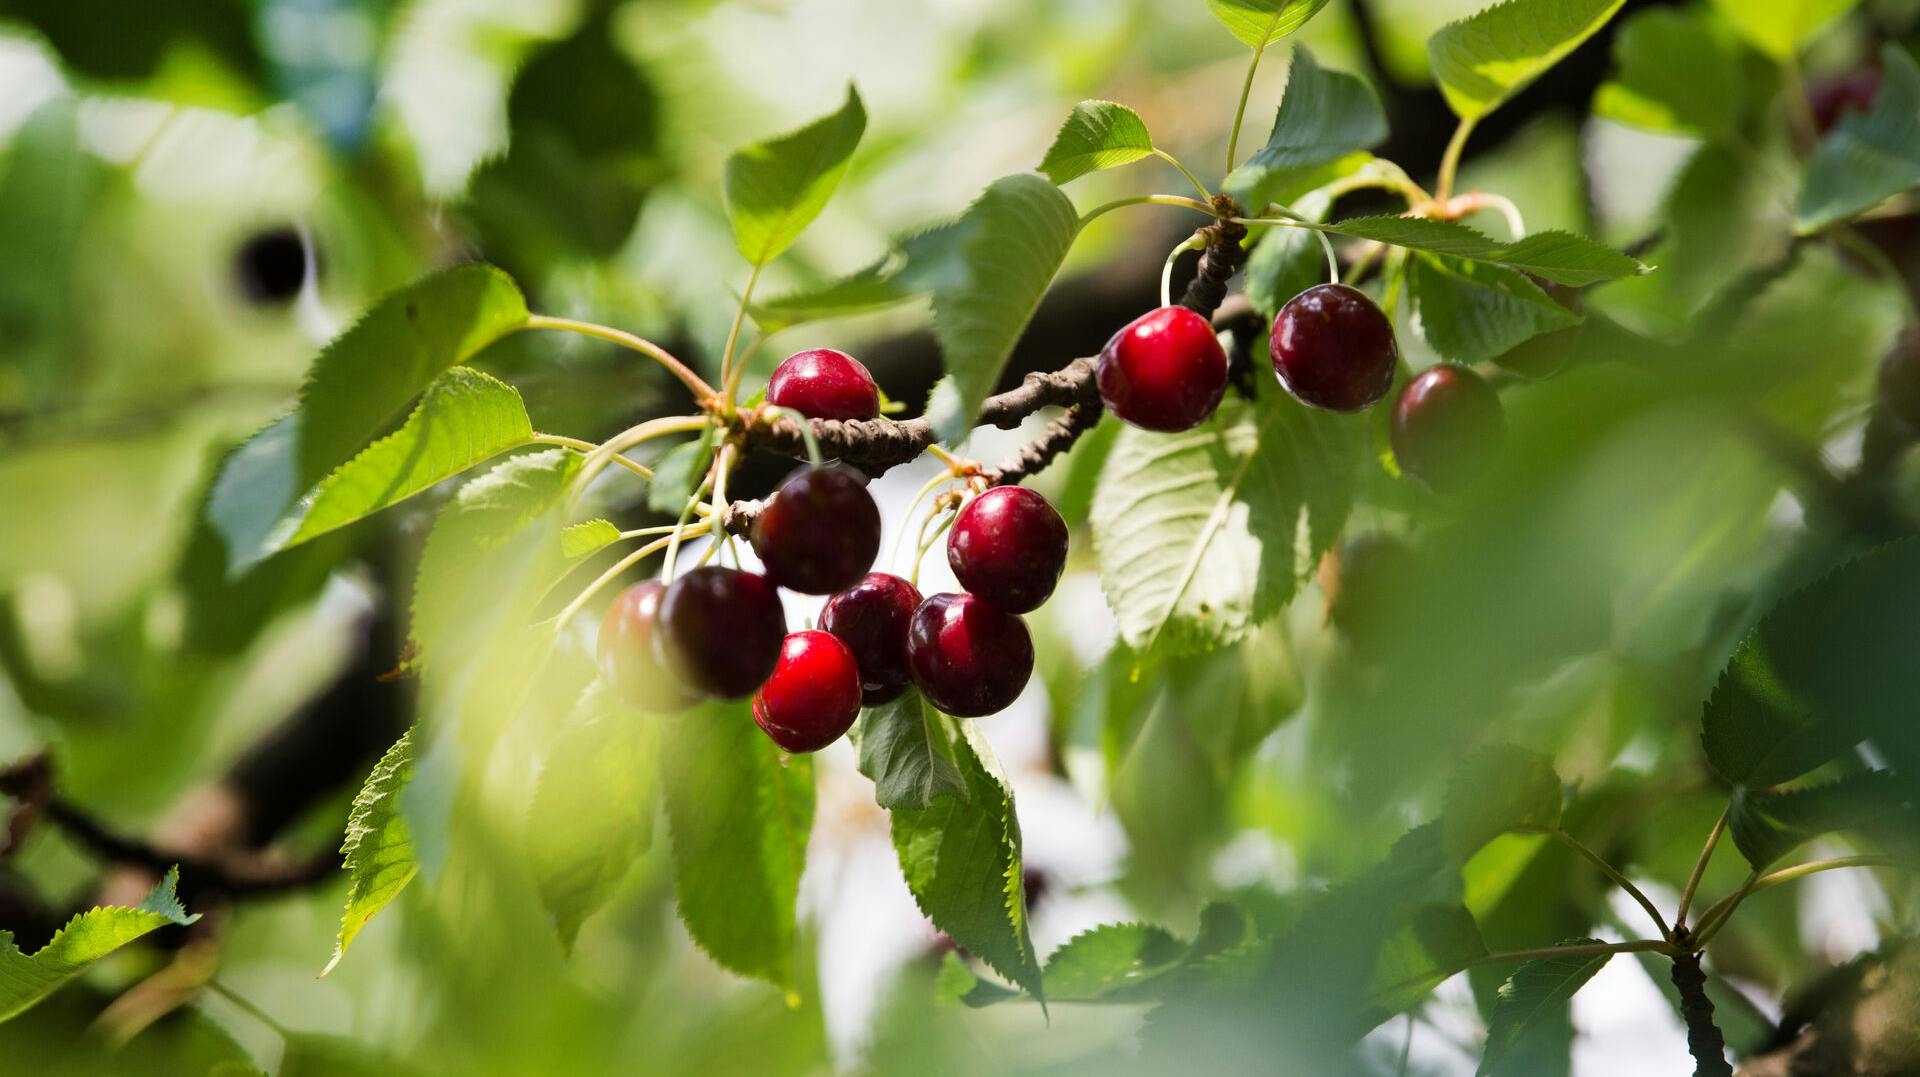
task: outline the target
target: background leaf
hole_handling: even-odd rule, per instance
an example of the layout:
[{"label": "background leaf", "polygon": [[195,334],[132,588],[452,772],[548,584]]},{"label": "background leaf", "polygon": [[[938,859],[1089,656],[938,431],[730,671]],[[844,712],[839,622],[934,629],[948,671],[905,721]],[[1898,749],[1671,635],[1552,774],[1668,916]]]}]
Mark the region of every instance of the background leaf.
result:
[{"label": "background leaf", "polygon": [[1153,154],[1154,146],[1145,122],[1130,108],[1110,101],[1090,100],[1076,104],[1037,169],[1056,184],[1063,184],[1088,173],[1133,162]]},{"label": "background leaf", "polygon": [[652,511],[677,518],[699,484],[704,479],[711,456],[711,443],[704,435],[675,446],[655,462],[653,479],[648,483],[647,504]]},{"label": "background leaf", "polygon": [[1552,230],[1535,233],[1510,243],[1500,243],[1471,228],[1453,222],[1398,216],[1371,216],[1345,220],[1321,229],[1335,234],[1368,239],[1433,254],[1500,265],[1573,288],[1631,276],[1644,270],[1637,260],[1579,235]]},{"label": "background leaf", "polygon": [[1623,25],[1613,43],[1614,77],[1597,90],[1593,106],[1596,115],[1650,130],[1726,139],[1737,135],[1746,100],[1746,75],[1738,48],[1708,17],[1699,12],[1656,8],[1638,12]]},{"label": "background leaf", "polygon": [[606,520],[598,518],[567,526],[561,533],[561,551],[564,558],[571,560],[585,557],[619,540],[620,532],[617,526]]},{"label": "background leaf", "polygon": [[1826,783],[1769,795],[1736,788],[1729,809],[1729,830],[1737,846],[1756,871],[1763,870],[1802,843],[1824,834],[1850,830],[1896,816],[1906,816],[1910,809],[1908,790],[1893,773],[1869,770]]},{"label": "background leaf", "polygon": [[1388,137],[1386,117],[1371,85],[1357,76],[1320,67],[1306,47],[1296,45],[1285,93],[1267,144],[1225,178],[1224,189],[1256,215],[1302,175],[1356,152],[1371,148]]},{"label": "background leaf", "polygon": [[863,710],[858,729],[858,769],[875,783],[875,801],[881,808],[927,808],[944,795],[965,800],[971,793],[952,757],[950,743],[941,728],[942,718],[916,690],[910,689],[896,700]]},{"label": "background leaf", "polygon": [[1237,38],[1250,47],[1258,49],[1296,31],[1314,16],[1330,0],[1208,0],[1209,8],[1217,19]]},{"label": "background leaf", "polygon": [[32,956],[23,954],[14,942],[12,932],[0,931],[0,1022],[9,1021],[38,1003],[101,958],[159,928],[170,925],[182,926],[194,923],[200,916],[186,914],[175,893],[179,873],[177,867],[171,869],[137,907],[101,906],[77,914]]},{"label": "background leaf", "polygon": [[1920,67],[1901,46],[1889,44],[1882,50],[1882,81],[1877,95],[1868,111],[1847,113],[1820,144],[1808,165],[1796,211],[1796,227],[1806,234],[1854,216],[1896,195],[1920,185]]},{"label": "background leaf", "polygon": [[947,376],[934,388],[926,411],[941,439],[953,444],[965,438],[975,424],[982,401],[994,391],[1007,360],[1077,235],[1080,220],[1069,199],[1055,186],[1037,174],[1019,174],[997,180],[969,208],[957,227],[957,273],[934,287],[934,329],[944,357]]},{"label": "background leaf", "polygon": [[1578,325],[1582,316],[1560,305],[1524,275],[1494,264],[1470,262],[1438,255],[1420,254],[1409,262],[1409,288],[1418,313],[1420,333],[1441,357],[1469,365],[1499,357],[1519,344],[1538,335]]},{"label": "background leaf", "polygon": [[1776,61],[1782,61],[1790,57],[1825,27],[1857,4],[1859,0],[1713,0],[1713,6],[1747,41]]},{"label": "background leaf", "polygon": [[811,758],[784,755],[756,728],[745,702],[711,703],[665,720],[661,777],[670,828],[679,913],[694,941],[720,964],[736,972],[794,991],[795,909],[815,807]]},{"label": "background leaf", "polygon": [[[1487,1042],[1478,1072],[1484,1076],[1500,1072],[1506,1058],[1518,1048],[1535,1019],[1543,1014],[1561,1012],[1561,1007],[1604,967],[1611,955],[1603,954],[1595,956],[1569,956],[1538,959],[1522,964],[1500,989],[1489,1026]],[[1599,939],[1577,938],[1561,943],[1568,946],[1601,943]]]},{"label": "background leaf", "polygon": [[762,266],[787,249],[822,210],[843,177],[866,127],[866,112],[856,89],[850,86],[843,108],[791,133],[738,149],[726,162],[723,187],[737,249],[752,265]]},{"label": "background leaf", "polygon": [[409,884],[418,870],[407,822],[399,810],[399,792],[409,782],[414,766],[412,731],[407,732],[381,757],[354,799],[341,852],[349,879],[348,897],[334,954],[320,975],[324,976],[340,963],[352,941],[368,922]]},{"label": "background leaf", "polygon": [[1551,829],[1559,825],[1563,788],[1549,758],[1513,745],[1493,745],[1476,751],[1455,770],[1448,783],[1442,817],[1443,841],[1450,855],[1463,862],[1499,834],[1519,830]]},{"label": "background leaf", "polygon": [[1608,21],[1620,8],[1624,0],[1506,0],[1438,30],[1427,43],[1432,70],[1448,103],[1463,120],[1477,120],[1492,111],[1571,52]]},{"label": "background leaf", "polygon": [[1118,437],[1095,492],[1091,521],[1102,585],[1124,641],[1132,648],[1170,654],[1191,653],[1246,638],[1253,627],[1282,608],[1344,523],[1362,447],[1363,427],[1350,417],[1311,412],[1282,393],[1266,393],[1258,405],[1227,401],[1205,425],[1176,435],[1125,428]]},{"label": "background leaf", "polygon": [[940,726],[968,789],[967,798],[944,797],[923,809],[897,809],[892,812],[892,838],[904,878],[918,905],[936,927],[1010,981],[1044,1001],[1040,966],[1029,935],[1023,869],[1021,832],[1010,789],[982,760],[979,736],[970,723],[942,716]]}]

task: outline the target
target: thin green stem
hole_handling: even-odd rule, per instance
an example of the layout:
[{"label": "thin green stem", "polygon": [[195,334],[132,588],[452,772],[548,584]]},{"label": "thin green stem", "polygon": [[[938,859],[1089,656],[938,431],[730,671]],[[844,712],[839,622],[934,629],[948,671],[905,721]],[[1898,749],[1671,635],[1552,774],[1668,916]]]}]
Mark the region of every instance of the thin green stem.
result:
[{"label": "thin green stem", "polygon": [[1857,867],[1905,867],[1905,862],[1887,855],[1853,855],[1806,862],[1764,874],[1755,873],[1741,889],[1708,909],[1701,919],[1701,929],[1694,941],[1695,948],[1701,948],[1723,927],[1739,904],[1750,894],[1825,871]]},{"label": "thin green stem", "polygon": [[1172,277],[1179,257],[1186,252],[1205,249],[1206,241],[1196,233],[1171,250],[1164,263],[1161,278],[1161,307],[1172,306]]},{"label": "thin green stem", "polygon": [[[926,482],[910,500],[901,517],[902,524],[889,551],[888,563],[897,566],[901,547],[907,530],[906,523],[911,520],[920,503],[940,486],[957,478],[950,466]],[[923,521],[920,533],[924,535],[925,525]]]},{"label": "thin green stem", "polygon": [[1694,946],[1704,947],[1705,941],[1716,935],[1733,911],[1752,890],[1763,873],[1755,869],[1737,890],[1710,906],[1703,912],[1695,929],[1691,934],[1691,940]]},{"label": "thin green stem", "polygon": [[1500,212],[1504,218],[1512,239],[1516,242],[1526,236],[1526,228],[1523,217],[1516,203],[1502,195],[1480,192],[1473,196],[1479,199],[1481,203]]},{"label": "thin green stem", "polygon": [[1616,943],[1588,943],[1498,952],[1481,955],[1428,974],[1398,982],[1374,993],[1378,995],[1396,994],[1406,989],[1426,985],[1435,985],[1461,972],[1480,966],[1551,958],[1593,956],[1640,952],[1652,952],[1674,955],[1682,952],[1669,941],[1648,939]]},{"label": "thin green stem", "polygon": [[1681,895],[1674,921],[1676,928],[1685,928],[1688,911],[1710,860],[1728,825],[1730,808],[1723,810],[1709,834]]},{"label": "thin green stem", "polygon": [[1330,284],[1340,284],[1341,278],[1337,254],[1327,233],[1317,230],[1313,233],[1323,248],[1327,264]]},{"label": "thin green stem", "polygon": [[1078,225],[1083,228],[1097,218],[1118,209],[1144,204],[1165,205],[1193,209],[1211,216],[1216,216],[1214,209],[1210,204],[1183,196],[1156,194],[1124,198],[1103,204],[1081,215]]},{"label": "thin green stem", "polygon": [[930,535],[926,533],[926,525],[923,524],[922,535],[912,569],[909,576],[909,582],[917,588],[919,572],[926,556],[932,547],[953,524],[958,516],[957,512],[937,512],[927,518],[930,524],[936,517],[940,522]]},{"label": "thin green stem", "polygon": [[1595,851],[1561,828],[1556,827],[1546,832],[1553,838],[1588,860],[1609,879],[1638,903],[1647,913],[1658,928],[1663,938],[1671,938],[1672,933],[1666,922],[1654,904],[1645,893]]},{"label": "thin green stem", "polygon": [[1783,88],[1787,98],[1787,108],[1797,144],[1803,149],[1813,146],[1819,139],[1818,121],[1811,104],[1797,56],[1790,53],[1781,62]]},{"label": "thin green stem", "polygon": [[764,414],[771,417],[785,417],[791,419],[799,429],[811,464],[818,467],[825,461],[809,418],[792,409],[771,404],[764,409]]},{"label": "thin green stem", "polygon": [[724,402],[726,411],[730,414],[733,402],[733,389],[738,383],[732,376],[734,360],[739,337],[743,328],[751,297],[763,269],[763,264],[754,264],[740,298],[723,353],[720,379],[723,385],[728,387]]},{"label": "thin green stem", "polygon": [[686,364],[657,344],[628,332],[594,323],[535,314],[530,316],[521,328],[568,331],[614,343],[648,356],[663,366],[687,387],[698,401],[704,402],[717,396],[715,390]]},{"label": "thin green stem", "polygon": [[283,1040],[290,1040],[294,1037],[289,1029],[254,1003],[218,980],[209,978],[204,986],[235,1006],[275,1033]]},{"label": "thin green stem", "polygon": [[1279,3],[1262,34],[1261,43],[1255,47],[1243,84],[1231,127],[1227,155],[1226,172],[1231,173],[1236,166],[1238,142],[1256,73],[1265,50],[1272,38],[1273,30],[1289,5]]},{"label": "thin green stem", "polygon": [[1190,171],[1176,157],[1156,147],[1152,152],[1173,167],[1191,183],[1200,194],[1203,201],[1210,202],[1214,194]]},{"label": "thin green stem", "polygon": [[1459,166],[1466,144],[1475,126],[1475,121],[1463,118],[1459,123],[1444,152],[1438,171],[1433,196],[1436,201],[1444,202],[1451,197]]},{"label": "thin green stem", "polygon": [[629,449],[657,437],[706,429],[710,421],[708,415],[658,417],[633,426],[602,443],[588,454],[576,483],[576,490],[583,491],[609,462]]},{"label": "thin green stem", "polygon": [[682,538],[706,533],[710,525],[702,522],[686,529],[676,526],[672,534],[634,550],[606,570],[578,594],[554,619],[553,623],[556,628],[562,627],[602,589],[628,569],[653,554],[676,543]]},{"label": "thin green stem", "polygon": [[[675,531],[669,536],[666,555],[659,578],[662,583],[671,583],[680,545],[683,539],[699,531],[688,528],[687,523],[691,515],[712,482],[712,472],[708,473],[691,495],[676,522]],[[711,519],[699,527],[712,527]]]},{"label": "thin green stem", "polygon": [[[554,445],[573,449],[590,457],[601,447],[594,443],[578,439],[557,435],[536,433],[529,440],[530,444]],[[653,476],[652,469],[617,454],[607,459],[632,471],[642,478],[650,481]]]}]

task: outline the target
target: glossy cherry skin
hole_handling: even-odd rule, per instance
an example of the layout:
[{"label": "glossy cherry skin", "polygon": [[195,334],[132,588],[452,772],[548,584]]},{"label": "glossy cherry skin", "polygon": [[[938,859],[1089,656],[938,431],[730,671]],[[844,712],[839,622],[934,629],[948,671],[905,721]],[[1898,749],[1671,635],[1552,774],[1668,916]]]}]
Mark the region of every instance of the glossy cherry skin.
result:
[{"label": "glossy cherry skin", "polygon": [[1010,613],[1025,613],[1039,608],[1053,592],[1067,559],[1068,529],[1058,512],[1038,493],[1018,485],[992,488],[965,505],[956,519],[948,535],[948,562],[961,585],[969,592],[991,602]]},{"label": "glossy cherry skin", "polygon": [[660,601],[667,587],[654,579],[631,586],[613,601],[607,612],[597,640],[596,655],[601,678],[621,701],[632,707],[655,712],[679,711],[695,700],[661,663],[655,647]]},{"label": "glossy cherry skin", "polygon": [[1185,307],[1170,306],[1156,309],[1135,320],[1113,337],[1102,352],[1097,369],[1098,388],[1105,406],[1126,423],[1148,430],[1172,433],[1189,429],[1209,418],[1222,398],[1228,377],[1228,359],[1208,319]]},{"label": "glossy cherry skin", "polygon": [[1497,456],[1504,437],[1504,412],[1497,393],[1481,376],[1464,366],[1441,364],[1419,374],[1404,387],[1395,403],[1390,424],[1390,440],[1400,469],[1437,492],[1448,493],[1462,489],[1480,476]]},{"label": "glossy cherry skin", "polygon": [[960,717],[980,717],[1001,711],[1018,697],[1032,674],[1034,653],[1030,635],[1022,619],[975,595],[946,593],[930,596],[915,612],[908,630],[907,651],[914,680],[925,696],[938,710]]},{"label": "glossy cherry skin", "polygon": [[784,750],[791,753],[805,753],[819,750],[839,739],[852,725],[860,712],[862,696],[859,675],[852,652],[837,638],[823,631],[807,630],[788,635],[783,642],[776,667],[755,697],[752,714],[759,727]]},{"label": "glossy cherry skin", "polygon": [[767,402],[790,408],[810,418],[841,420],[875,419],[880,413],[879,393],[872,375],[864,365],[846,353],[831,349],[812,349],[793,354],[779,364],[768,383]]},{"label": "glossy cherry skin", "polygon": [[667,668],[685,685],[707,696],[728,699],[744,698],[757,690],[775,668],[786,633],[784,615],[775,585],[767,577],[718,566],[696,567],[670,585],[661,599],[656,649]]},{"label": "glossy cherry skin", "polygon": [[844,466],[803,467],[786,479],[753,523],[750,542],[770,578],[779,585],[804,594],[829,594],[857,583],[872,566],[881,545],[881,521],[877,506],[861,479]]},{"label": "glossy cherry skin", "polygon": [[906,649],[909,622],[922,601],[921,593],[908,581],[896,575],[875,572],[828,599],[820,615],[820,628],[841,640],[851,652],[858,669],[865,706],[880,705],[896,698],[913,682]]},{"label": "glossy cherry skin", "polygon": [[1360,290],[1341,284],[1323,284],[1299,293],[1282,308],[1274,323],[1270,340],[1270,358],[1281,383],[1301,402],[1325,410],[1349,412],[1370,408],[1387,394],[1399,359],[1392,325],[1377,305]]}]

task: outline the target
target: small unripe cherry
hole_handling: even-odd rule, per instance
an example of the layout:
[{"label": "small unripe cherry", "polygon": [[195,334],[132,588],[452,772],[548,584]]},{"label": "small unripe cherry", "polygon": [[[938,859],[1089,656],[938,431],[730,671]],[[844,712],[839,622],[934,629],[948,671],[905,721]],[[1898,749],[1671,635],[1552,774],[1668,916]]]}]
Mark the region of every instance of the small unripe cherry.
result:
[{"label": "small unripe cherry", "polygon": [[601,678],[622,702],[639,709],[656,712],[679,711],[695,700],[664,666],[656,651],[659,605],[666,586],[653,579],[630,586],[609,606],[596,643],[596,656]]},{"label": "small unripe cherry", "polygon": [[1228,377],[1228,358],[1208,320],[1187,307],[1169,306],[1149,312],[1126,326],[1107,343],[1100,357],[1097,372],[1098,389],[1107,408],[1126,423],[1149,430],[1173,433],[1193,428],[1212,414],[1222,398]]},{"label": "small unripe cherry", "polygon": [[844,642],[852,654],[859,672],[864,704],[872,707],[895,699],[913,682],[906,649],[909,622],[923,598],[913,584],[898,575],[875,572],[828,599],[820,616],[819,627]]},{"label": "small unripe cherry", "polygon": [[914,679],[928,701],[941,711],[960,717],[980,717],[1002,711],[1020,695],[1033,671],[1034,653],[1030,635],[1023,620],[986,600],[970,594],[943,593],[928,598],[914,614],[909,627],[907,650]]},{"label": "small unripe cherry", "polygon": [[880,413],[878,388],[869,370],[855,358],[837,350],[821,348],[798,352],[783,360],[772,374],[767,391],[767,401],[775,405],[790,408],[809,418],[839,420],[863,420],[876,418]]},{"label": "small unripe cherry", "polygon": [[959,513],[948,536],[948,562],[963,588],[1011,613],[1025,613],[1039,608],[1053,592],[1066,563],[1069,537],[1065,521],[1041,494],[1020,486],[994,487],[970,501]]},{"label": "small unripe cherry", "polygon": [[1270,339],[1270,356],[1279,381],[1301,402],[1327,411],[1350,412],[1371,407],[1386,395],[1397,367],[1398,351],[1391,323],[1372,299],[1358,289],[1342,284],[1322,284],[1306,290],[1285,304],[1274,322]]},{"label": "small unripe cherry", "polygon": [[786,633],[784,615],[776,587],[767,577],[715,565],[692,569],[669,586],[661,599],[656,650],[665,665],[682,683],[710,697],[737,699],[751,695],[773,672]]},{"label": "small unripe cherry", "polygon": [[839,639],[824,631],[806,630],[786,636],[775,668],[754,698],[753,715],[760,728],[783,749],[794,754],[818,751],[840,738],[854,723],[862,706],[860,679],[853,654]]},{"label": "small unripe cherry", "polygon": [[1480,375],[1463,366],[1444,364],[1426,370],[1405,385],[1394,407],[1390,425],[1390,440],[1400,469],[1438,493],[1458,492],[1479,477],[1497,456],[1504,437],[1504,416],[1498,394]]},{"label": "small unripe cherry", "polygon": [[802,467],[785,480],[754,522],[750,542],[770,578],[781,586],[804,594],[828,594],[857,583],[873,564],[881,542],[881,521],[877,506],[861,479],[850,469],[836,465]]}]

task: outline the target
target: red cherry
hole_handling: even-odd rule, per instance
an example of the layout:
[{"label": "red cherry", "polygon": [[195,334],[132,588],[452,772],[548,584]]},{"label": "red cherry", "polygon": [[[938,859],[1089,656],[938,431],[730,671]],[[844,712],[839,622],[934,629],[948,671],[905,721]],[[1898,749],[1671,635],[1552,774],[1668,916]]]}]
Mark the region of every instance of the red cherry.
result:
[{"label": "red cherry", "polygon": [[828,599],[821,614],[819,627],[841,640],[854,655],[867,707],[895,700],[912,681],[907,658],[906,645],[909,622],[923,597],[911,583],[896,575],[876,572]]},{"label": "red cherry", "polygon": [[864,365],[846,353],[831,349],[812,349],[793,354],[778,365],[768,383],[767,398],[769,403],[790,408],[809,418],[840,420],[863,420],[876,418],[880,413],[879,391],[872,375]]},{"label": "red cherry", "polygon": [[661,663],[655,649],[660,601],[666,586],[651,579],[628,588],[610,604],[597,639],[596,654],[601,676],[617,697],[630,706],[653,712],[677,711],[691,705],[693,698]]},{"label": "red cherry", "polygon": [[881,519],[876,505],[861,478],[845,466],[804,466],[785,480],[754,522],[750,543],[775,583],[805,594],[828,594],[857,583],[873,564],[881,542]]},{"label": "red cherry", "polygon": [[1228,374],[1228,359],[1208,320],[1187,307],[1171,306],[1154,310],[1133,321],[1110,340],[1101,354],[1097,372],[1099,392],[1108,409],[1124,421],[1147,430],[1175,432],[1193,428],[1212,414],[1222,398]]},{"label": "red cherry", "polygon": [[1067,567],[1067,523],[1046,499],[1023,486],[997,486],[967,503],[947,534],[947,562],[964,588],[1010,613],[1027,613],[1040,608],[1060,580],[1060,571]]},{"label": "red cherry", "polygon": [[928,700],[943,712],[961,717],[978,717],[996,713],[1011,704],[1023,690],[1033,670],[1034,655],[1031,637],[1022,619],[974,595],[946,593],[929,597],[915,612],[908,629],[907,652],[914,679]]},{"label": "red cherry", "polygon": [[1270,341],[1271,361],[1281,382],[1299,401],[1324,410],[1351,412],[1372,406],[1385,396],[1394,377],[1398,356],[1392,325],[1380,309],[1365,293],[1344,284],[1323,284],[1298,294],[1283,307],[1274,323]]},{"label": "red cherry", "polygon": [[1867,113],[1878,97],[1884,76],[1882,70],[1876,67],[1862,67],[1815,84],[1808,92],[1809,107],[1814,117],[1817,129],[1824,136],[1849,113]]},{"label": "red cherry", "polygon": [[781,748],[792,753],[813,752],[825,747],[845,734],[857,717],[861,706],[860,676],[852,652],[837,637],[823,631],[807,630],[786,636],[775,668],[754,699],[753,710],[755,721]]},{"label": "red cherry", "polygon": [[1481,377],[1466,367],[1445,364],[1426,369],[1404,387],[1394,407],[1390,425],[1390,439],[1401,470],[1438,492],[1452,492],[1465,487],[1486,470],[1496,456],[1504,434],[1503,410],[1497,392]]},{"label": "red cherry", "polygon": [[656,650],[668,669],[683,683],[711,697],[734,699],[751,695],[774,670],[785,633],[784,615],[775,585],[767,577],[714,565],[693,569],[669,586],[661,600]]}]

